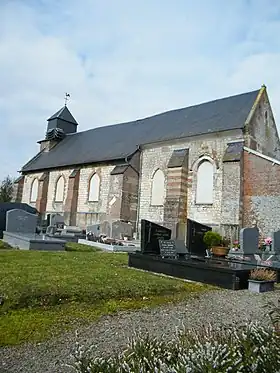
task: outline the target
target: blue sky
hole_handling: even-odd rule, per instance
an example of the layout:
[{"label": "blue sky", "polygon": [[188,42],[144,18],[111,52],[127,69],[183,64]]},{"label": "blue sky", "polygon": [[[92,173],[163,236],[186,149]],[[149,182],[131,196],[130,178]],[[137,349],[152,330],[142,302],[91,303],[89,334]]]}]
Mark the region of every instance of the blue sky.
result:
[{"label": "blue sky", "polygon": [[0,158],[0,179],[8,175],[17,176],[17,170],[39,151],[37,141],[44,137],[48,118],[63,105],[65,92],[72,94],[68,106],[79,124],[79,131],[102,125],[140,118],[162,111],[186,106],[229,95],[256,89],[266,83],[276,121],[280,122],[280,2],[276,0],[199,0],[195,1],[181,0],[144,0],[140,2],[135,0],[80,0],[0,0],[0,113],[1,137]]}]

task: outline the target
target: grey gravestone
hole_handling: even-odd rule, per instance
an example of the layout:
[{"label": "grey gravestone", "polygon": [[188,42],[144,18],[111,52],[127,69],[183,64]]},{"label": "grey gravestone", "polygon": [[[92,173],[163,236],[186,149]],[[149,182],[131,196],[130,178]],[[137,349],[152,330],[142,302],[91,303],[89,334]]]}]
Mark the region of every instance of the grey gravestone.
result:
[{"label": "grey gravestone", "polygon": [[15,210],[9,210],[6,215],[6,231],[9,232],[14,232],[18,233],[27,234],[34,233],[35,235],[37,224],[37,215],[18,209],[13,209]]},{"label": "grey gravestone", "polygon": [[122,239],[123,237],[127,237],[132,238],[133,234],[133,228],[131,224],[124,222],[120,221],[116,221],[112,223],[112,237]]},{"label": "grey gravestone", "polygon": [[57,227],[59,229],[63,229],[64,227],[64,217],[62,215],[58,214],[55,214],[51,216],[51,221],[50,225],[53,226]]},{"label": "grey gravestone", "polygon": [[275,232],[274,232],[272,236],[272,246],[271,250],[274,254],[279,255],[280,253],[280,230]]},{"label": "grey gravestone", "polygon": [[96,236],[99,236],[100,232],[101,234],[100,229],[100,224],[96,224],[88,226],[87,225],[86,231],[87,233],[91,232],[92,233]]},{"label": "grey gravestone", "polygon": [[259,249],[258,250],[259,240],[259,231],[257,227],[252,227],[254,228],[242,228],[240,232],[240,252],[246,255],[250,254],[251,255],[258,253]]}]

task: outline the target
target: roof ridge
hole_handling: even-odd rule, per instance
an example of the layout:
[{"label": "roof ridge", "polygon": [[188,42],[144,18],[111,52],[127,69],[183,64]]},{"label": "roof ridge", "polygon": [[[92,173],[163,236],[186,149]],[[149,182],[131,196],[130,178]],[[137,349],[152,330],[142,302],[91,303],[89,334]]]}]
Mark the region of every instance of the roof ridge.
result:
[{"label": "roof ridge", "polygon": [[171,109],[166,111],[157,113],[146,117],[143,117],[138,119],[112,124],[102,125],[98,126],[74,133],[66,134],[66,136],[78,135],[79,134],[95,130],[106,127],[107,128],[129,124],[143,121],[152,118],[169,113],[176,112],[208,104],[229,99],[236,97],[238,97],[256,92],[256,93],[260,91],[260,89],[256,89],[258,90],[254,90],[242,93],[215,99],[213,100],[201,102],[201,103],[183,107],[175,109]]}]

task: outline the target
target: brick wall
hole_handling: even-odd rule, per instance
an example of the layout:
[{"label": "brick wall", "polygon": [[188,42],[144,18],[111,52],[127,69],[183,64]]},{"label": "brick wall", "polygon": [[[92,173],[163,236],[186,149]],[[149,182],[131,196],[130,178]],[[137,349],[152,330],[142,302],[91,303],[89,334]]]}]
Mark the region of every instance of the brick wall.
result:
[{"label": "brick wall", "polygon": [[244,182],[243,211],[243,226],[248,227],[253,226],[256,222],[262,235],[267,235],[272,232],[280,229],[280,165],[276,164],[253,154],[244,151]]},{"label": "brick wall", "polygon": [[[215,226],[219,226],[221,222],[222,192],[223,178],[223,156],[229,142],[243,137],[241,130],[239,131],[230,131],[222,133],[202,136],[198,136],[189,141],[174,142],[169,144],[147,147],[143,149],[142,157],[142,164],[140,178],[140,183],[139,220],[146,219],[163,224],[165,224],[164,219],[164,207],[158,206],[151,206],[150,202],[151,198],[152,175],[158,167],[165,173],[166,186],[165,191],[167,187],[167,166],[173,150],[186,148],[189,149],[189,167],[187,191],[187,210],[189,218],[205,224]],[[214,203],[211,205],[197,205],[195,201],[196,189],[196,171],[199,160],[204,156],[210,158],[215,165],[214,182]]]}]

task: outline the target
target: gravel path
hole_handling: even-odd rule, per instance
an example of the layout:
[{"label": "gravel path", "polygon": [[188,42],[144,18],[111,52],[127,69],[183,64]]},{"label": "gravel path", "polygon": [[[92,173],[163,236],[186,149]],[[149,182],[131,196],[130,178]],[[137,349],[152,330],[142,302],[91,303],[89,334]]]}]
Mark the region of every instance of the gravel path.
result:
[{"label": "gravel path", "polygon": [[[183,324],[187,327],[192,327],[211,322],[216,325],[221,324],[239,323],[248,320],[258,320],[265,323],[269,321],[262,307],[270,300],[277,301],[280,297],[280,290],[263,294],[256,294],[250,293],[246,290],[241,291],[220,290],[208,292],[195,299],[175,305],[166,305],[150,310],[142,310],[131,312],[125,312],[109,317],[104,317],[97,322],[79,329],[79,341],[86,345],[92,344],[96,345],[96,355],[111,353],[119,350],[126,345],[127,339],[133,332],[138,330],[147,331],[151,334],[160,337],[163,332],[168,339],[174,335],[175,327]],[[39,344],[0,349],[0,373],[55,373],[66,372],[60,367],[62,362],[69,362],[69,356],[75,344],[75,332],[73,331],[51,340]]]}]

